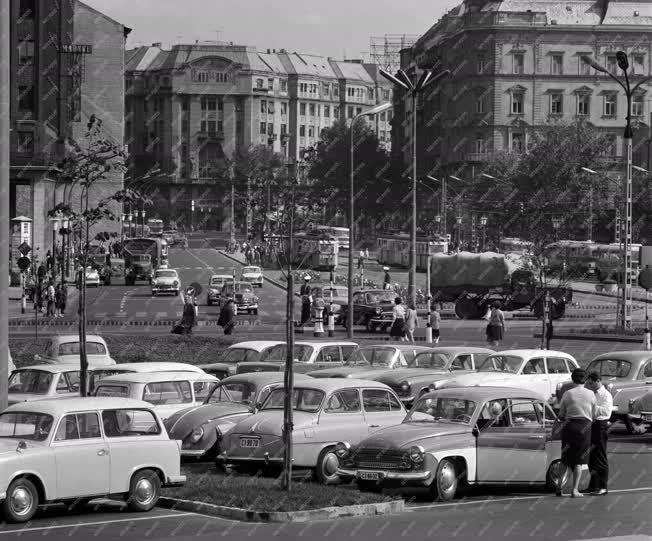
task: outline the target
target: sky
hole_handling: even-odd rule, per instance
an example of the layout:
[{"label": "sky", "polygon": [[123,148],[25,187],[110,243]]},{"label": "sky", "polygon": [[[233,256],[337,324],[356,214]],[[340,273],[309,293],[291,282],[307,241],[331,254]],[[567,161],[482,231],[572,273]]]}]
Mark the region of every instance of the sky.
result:
[{"label": "sky", "polygon": [[287,50],[340,58],[369,58],[369,37],[390,34],[422,34],[448,10],[463,0],[178,0],[82,0],[86,3],[132,29],[127,44],[129,48],[159,42],[167,48],[173,43],[213,40],[231,41],[235,44],[256,46],[260,50],[283,48]]}]

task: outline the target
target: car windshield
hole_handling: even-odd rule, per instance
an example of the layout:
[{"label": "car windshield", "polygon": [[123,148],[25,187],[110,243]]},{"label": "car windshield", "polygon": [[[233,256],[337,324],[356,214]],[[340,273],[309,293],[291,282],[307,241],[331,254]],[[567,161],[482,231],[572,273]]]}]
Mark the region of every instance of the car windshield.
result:
[{"label": "car windshield", "polygon": [[34,441],[43,441],[47,439],[53,425],[53,417],[47,414],[32,412],[5,412],[0,415],[0,437]]},{"label": "car windshield", "polygon": [[255,400],[256,386],[250,383],[235,383],[227,383],[217,386],[205,401],[208,404],[226,402],[231,402],[248,404],[252,404]]},{"label": "car windshield", "polygon": [[100,384],[97,389],[95,396],[102,397],[115,397],[128,398],[130,394],[130,390],[127,385],[107,384]]},{"label": "car windshield", "polygon": [[449,422],[470,423],[471,419],[476,407],[476,403],[472,401],[460,398],[450,397],[439,397],[435,398],[423,398],[419,399],[403,422],[435,422],[440,421]]},{"label": "car windshield", "polygon": [[588,365],[587,370],[588,373],[593,372],[598,372],[602,377],[611,378],[626,378],[630,373],[632,365],[629,361],[618,359],[602,359],[598,360],[595,360]]},{"label": "car windshield", "polygon": [[244,267],[242,271],[242,273],[258,273],[260,272],[260,268],[258,267]]},{"label": "car windshield", "polygon": [[[294,410],[313,413],[318,411],[324,398],[324,392],[320,390],[301,388],[295,388],[293,394],[293,399],[292,404]],[[284,405],[285,389],[274,389],[271,393],[263,405],[261,409],[264,410],[283,409]]]},{"label": "car windshield", "polygon": [[253,291],[252,286],[249,284],[244,284],[240,283],[235,285],[235,290],[240,293],[251,292]]},{"label": "car windshield", "polygon": [[395,352],[393,348],[377,348],[361,348],[353,352],[351,356],[344,365],[346,366],[368,366],[389,367],[394,356]]},{"label": "car windshield", "polygon": [[47,394],[50,388],[54,374],[49,372],[38,370],[27,369],[23,370],[14,371],[9,380],[8,387],[8,393],[14,393]]},{"label": "car windshield", "polygon": [[366,301],[368,304],[393,303],[396,296],[395,292],[386,291],[388,292],[382,292],[366,293]]},{"label": "car windshield", "polygon": [[223,278],[218,277],[218,278],[213,277],[210,281],[210,285],[213,286],[219,285],[223,285],[226,280]]},{"label": "car windshield", "polygon": [[477,370],[479,372],[497,372],[518,373],[520,367],[523,361],[522,357],[507,355],[491,355],[485,359],[482,363],[478,365]]},{"label": "car windshield", "polygon": [[[285,361],[287,354],[287,348],[286,344],[280,344],[271,348],[261,355],[261,360],[266,361],[279,361],[277,360]],[[308,362],[310,359],[314,349],[312,346],[295,344],[294,347],[294,362]]]},{"label": "car windshield", "polygon": [[[59,344],[58,355],[80,355],[80,342],[68,342]],[[86,351],[87,355],[106,355],[107,353],[105,346],[101,343],[97,342],[90,342],[86,341]]]},{"label": "car windshield", "polygon": [[440,369],[445,370],[448,363],[448,359],[446,355],[441,353],[424,352],[426,353],[419,353],[409,365],[412,368],[421,368]]},{"label": "car windshield", "polygon": [[173,270],[157,270],[155,276],[157,278],[163,278],[161,277],[168,278],[176,278],[177,276],[176,272]]}]

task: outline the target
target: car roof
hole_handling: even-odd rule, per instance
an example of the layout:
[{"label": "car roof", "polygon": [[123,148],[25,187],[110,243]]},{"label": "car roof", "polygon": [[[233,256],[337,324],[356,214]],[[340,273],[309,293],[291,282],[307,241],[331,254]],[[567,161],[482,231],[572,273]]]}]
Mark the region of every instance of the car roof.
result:
[{"label": "car roof", "polygon": [[593,358],[592,361],[604,359],[619,359],[631,361],[642,361],[652,359],[652,351],[638,350],[627,350],[625,351],[616,351],[608,353],[604,353]]},{"label": "car roof", "polygon": [[438,347],[429,348],[428,351],[432,351],[434,353],[496,353],[496,351],[488,348],[468,346],[444,346]]},{"label": "car roof", "polygon": [[[221,384],[234,383],[253,383],[257,385],[264,385],[268,383],[280,382],[284,382],[284,372],[249,372],[247,373],[243,373],[230,376],[221,380]],[[309,380],[314,379],[304,374],[294,374],[295,381]]]},{"label": "car roof", "polygon": [[125,408],[152,409],[152,405],[142,401],[128,398],[118,397],[74,397],[72,398],[37,400],[17,403],[4,410],[4,412],[18,411],[25,412],[36,412],[47,413],[60,416],[69,412],[99,409],[120,409]]},{"label": "car roof", "polygon": [[543,399],[542,395],[532,390],[503,386],[470,386],[468,387],[459,387],[438,389],[428,393],[423,396],[430,397],[449,397],[462,398],[478,402],[502,398],[524,398]]},{"label": "car roof", "polygon": [[283,341],[259,340],[257,341],[245,341],[230,345],[227,349],[228,350],[241,348],[254,350],[259,352],[268,347],[286,343]]},{"label": "car roof", "polygon": [[[51,364],[43,364],[24,366],[16,369],[16,371],[33,370],[38,370],[46,372],[55,373],[67,372],[72,371],[80,371],[80,365],[75,363],[53,363]],[[108,366],[113,366],[115,365],[106,365]]]},{"label": "car roof", "polygon": [[362,345],[361,344],[360,349],[379,348],[392,348],[396,349],[400,351],[408,351],[412,350],[419,351],[425,351],[431,349],[430,347],[417,345],[399,344],[388,342],[387,343]]},{"label": "car roof", "polygon": [[343,341],[335,340],[333,341],[296,341],[294,345],[307,345],[319,347],[323,347],[331,345],[345,345],[358,346],[358,344],[354,342],[350,341]]},{"label": "car roof", "polygon": [[132,373],[128,372],[107,377],[102,379],[98,385],[109,383],[142,383],[146,384],[161,381],[185,381],[183,380],[193,381],[204,380],[219,381],[216,377],[206,373],[188,372],[179,372],[172,371],[168,372],[148,372]]},{"label": "car roof", "polygon": [[[52,343],[58,344],[65,343],[71,343],[69,342],[78,343],[79,341],[79,335],[53,335],[50,339]],[[97,335],[88,334],[86,337],[86,341],[88,342],[92,341],[105,343],[105,340],[101,336]]]},{"label": "car roof", "polygon": [[177,272],[177,269],[168,267],[164,267],[166,268],[157,268],[156,271],[157,272],[161,270],[166,271],[172,271]]},{"label": "car roof", "polygon": [[211,275],[210,280],[217,278],[233,280],[233,276],[232,275],[220,274],[213,274],[215,275]]},{"label": "car roof", "polygon": [[381,389],[387,390],[389,387],[382,383],[370,380],[347,378],[313,378],[309,377],[294,387],[299,386],[303,388],[309,388],[323,391],[327,393],[335,390],[354,387],[359,387]]},{"label": "car roof", "polygon": [[526,358],[536,356],[543,356],[547,357],[554,356],[561,356],[566,358],[570,358],[574,360],[574,357],[567,353],[560,351],[551,350],[535,349],[513,349],[511,350],[505,350],[494,352],[494,354],[499,355],[509,355],[520,356]]},{"label": "car roof", "polygon": [[188,363],[174,362],[135,362],[131,363],[124,363],[99,367],[93,367],[92,370],[120,370],[127,372],[145,373],[159,371],[169,372],[173,371],[178,372],[188,372],[205,373],[202,369],[197,366]]}]

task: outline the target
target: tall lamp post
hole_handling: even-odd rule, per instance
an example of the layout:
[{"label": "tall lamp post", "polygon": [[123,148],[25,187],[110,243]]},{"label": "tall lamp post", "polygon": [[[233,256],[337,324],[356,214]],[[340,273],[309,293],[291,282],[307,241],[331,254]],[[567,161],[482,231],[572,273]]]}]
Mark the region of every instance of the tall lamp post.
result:
[{"label": "tall lamp post", "polygon": [[632,97],[641,85],[648,81],[652,77],[645,77],[632,87],[628,75],[629,64],[627,54],[620,50],[616,54],[617,65],[623,71],[624,82],[590,57],[585,55],[581,57],[583,61],[599,72],[606,74],[619,84],[625,92],[627,103],[626,125],[624,132],[624,137],[626,145],[626,175],[625,198],[625,223],[623,245],[624,270],[622,284],[623,311],[621,324],[623,328],[631,328],[632,324],[632,140],[633,134],[631,125]]},{"label": "tall lamp post", "polygon": [[403,70],[399,70],[395,76],[384,70],[379,69],[380,75],[411,95],[412,109],[412,187],[412,211],[410,233],[409,276],[408,281],[408,295],[409,303],[412,307],[416,306],[416,260],[417,198],[417,110],[419,93],[428,86],[445,76],[450,75],[450,71],[446,70],[436,73],[431,68],[424,71],[415,85]]},{"label": "tall lamp post", "polygon": [[456,216],[457,234],[457,252],[458,254],[461,250],[461,231],[462,227],[463,217],[460,213]]},{"label": "tall lamp post", "polygon": [[483,214],[480,218],[480,223],[482,230],[482,251],[484,252],[486,248],[486,227],[488,222],[488,218],[487,216]]},{"label": "tall lamp post", "polygon": [[349,152],[350,156],[349,193],[349,243],[348,266],[348,281],[347,279],[348,291],[347,332],[348,338],[353,338],[353,325],[354,321],[353,302],[353,281],[354,269],[353,264],[354,242],[354,200],[355,196],[354,189],[354,141],[353,137],[354,131],[354,127],[358,119],[365,116],[372,116],[383,112],[393,107],[392,103],[384,103],[371,108],[357,115],[352,119],[349,131]]},{"label": "tall lamp post", "polygon": [[552,218],[552,222],[553,228],[555,232],[555,241],[557,242],[559,239],[559,230],[561,226],[562,221],[560,217],[553,216]]}]

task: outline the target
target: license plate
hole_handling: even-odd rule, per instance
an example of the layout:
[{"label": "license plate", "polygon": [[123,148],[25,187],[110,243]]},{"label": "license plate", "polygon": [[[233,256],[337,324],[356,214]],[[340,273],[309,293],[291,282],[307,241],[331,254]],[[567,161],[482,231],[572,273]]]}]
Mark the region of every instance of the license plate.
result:
[{"label": "license plate", "polygon": [[361,471],[363,472],[358,472],[358,478],[364,480],[377,481],[381,479],[381,472],[371,472]]},{"label": "license plate", "polygon": [[643,414],[642,417],[643,421],[650,422],[652,422],[652,414]]},{"label": "license plate", "polygon": [[258,448],[260,444],[260,440],[256,438],[241,438],[240,441],[240,447],[243,448]]}]

